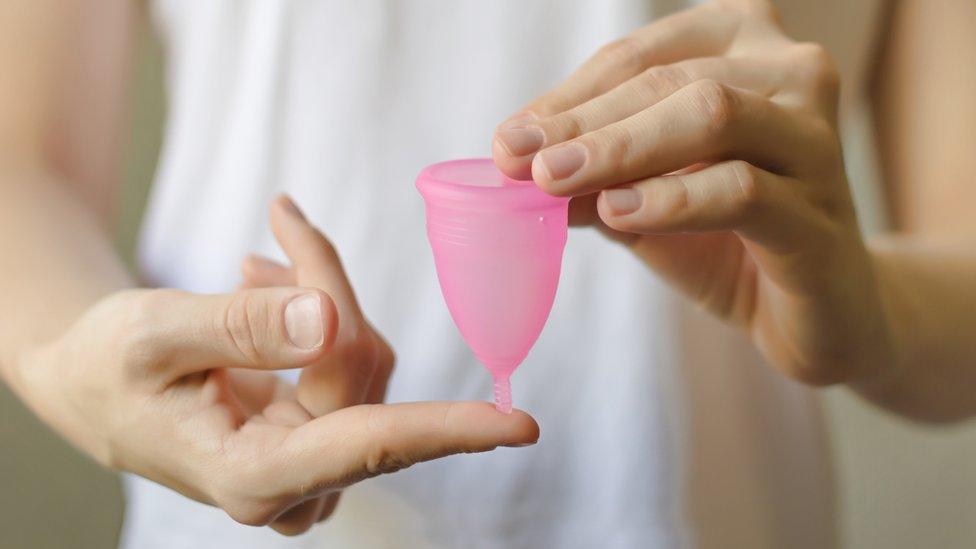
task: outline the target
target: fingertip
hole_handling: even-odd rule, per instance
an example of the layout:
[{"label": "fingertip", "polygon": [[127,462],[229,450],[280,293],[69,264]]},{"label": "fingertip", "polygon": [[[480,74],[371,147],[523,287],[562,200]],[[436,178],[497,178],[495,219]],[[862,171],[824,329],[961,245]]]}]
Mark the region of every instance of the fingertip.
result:
[{"label": "fingertip", "polygon": [[605,190],[597,193],[596,204],[597,213],[600,219],[606,223],[610,219],[614,217],[609,208],[605,194]]},{"label": "fingertip", "polygon": [[[272,204],[270,217],[272,233],[297,272],[303,269],[315,271],[321,269],[324,274],[337,270],[340,278],[344,277],[333,245],[329,239],[300,212],[296,213],[290,210],[289,204],[293,204],[289,198],[281,194]],[[340,291],[333,286],[326,283],[325,287],[332,291]],[[314,285],[321,285],[317,281]]]},{"label": "fingertip", "polygon": [[339,321],[338,309],[334,301],[330,295],[321,289],[316,288],[313,290],[318,293],[321,303],[321,308],[323,327],[323,342],[320,347],[323,351],[331,349],[334,345],[338,333]]},{"label": "fingertip", "polygon": [[532,416],[520,409],[515,409],[509,414],[499,412],[494,405],[488,402],[471,402],[469,403],[459,403],[455,408],[455,417],[468,428],[476,428],[491,438],[494,444],[501,446],[518,446],[534,444],[538,440],[540,431],[539,425]]},{"label": "fingertip", "polygon": [[278,242],[282,243],[283,236],[287,233],[285,230],[288,225],[289,221],[293,216],[289,213],[290,211],[286,204],[291,200],[283,194],[277,196],[271,203],[269,207],[269,215],[271,230]]},{"label": "fingertip", "polygon": [[555,196],[566,196],[567,194],[555,184],[553,179],[549,175],[539,155],[536,155],[532,161],[530,166],[531,178],[539,188],[548,194]]},{"label": "fingertip", "polygon": [[318,288],[302,288],[283,302],[283,322],[285,334],[294,349],[298,350],[299,354],[295,355],[299,366],[304,366],[317,360],[334,346],[338,330],[338,314],[336,306],[330,295]]},{"label": "fingertip", "polygon": [[598,193],[591,193],[591,194],[574,197],[569,203],[568,222],[571,227],[576,226],[592,225],[599,217],[599,213],[597,204],[598,200]]},{"label": "fingertip", "polygon": [[293,240],[306,228],[310,226],[306,216],[288,195],[280,194],[272,202],[270,208],[270,217],[271,229],[277,240],[281,244],[289,258],[294,262],[294,258],[289,252]]},{"label": "fingertip", "polygon": [[492,157],[496,166],[503,174],[512,179],[523,181],[532,180],[531,166],[533,155],[529,155],[518,157],[511,156],[496,135],[492,143]]},{"label": "fingertip", "polygon": [[555,144],[538,152],[533,159],[531,168],[533,181],[545,192],[554,196],[575,196],[589,191],[593,184],[591,170],[588,166],[591,154],[586,144],[580,140],[572,140]]},{"label": "fingertip", "polygon": [[305,215],[295,202],[289,195],[282,193],[277,196],[273,202],[273,206],[279,208],[282,212],[291,217],[304,221],[306,220]]},{"label": "fingertip", "polygon": [[617,231],[628,232],[628,217],[615,215],[611,210],[603,192],[600,192],[596,200],[596,205],[597,215],[604,224],[611,229]]},{"label": "fingertip", "polygon": [[341,494],[341,492],[336,492],[325,496],[323,507],[320,513],[320,515],[316,522],[322,522],[328,519],[335,511],[338,505]]},{"label": "fingertip", "polygon": [[516,408],[512,413],[507,415],[512,420],[512,428],[513,440],[503,445],[510,447],[521,447],[534,445],[538,442],[540,435],[540,428],[537,422],[531,415],[524,411]]}]

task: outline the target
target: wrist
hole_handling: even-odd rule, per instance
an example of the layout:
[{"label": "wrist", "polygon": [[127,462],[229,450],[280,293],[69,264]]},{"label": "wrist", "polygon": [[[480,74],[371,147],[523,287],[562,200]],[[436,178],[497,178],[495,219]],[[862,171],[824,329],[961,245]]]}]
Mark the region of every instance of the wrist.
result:
[{"label": "wrist", "polygon": [[23,401],[28,401],[26,385],[24,378],[24,364],[29,351],[23,348],[10,349],[6,347],[0,355],[0,381],[6,384],[15,395]]},{"label": "wrist", "polygon": [[880,362],[875,375],[858,383],[861,388],[879,388],[891,385],[900,379],[913,361],[912,357],[917,354],[912,343],[913,337],[917,330],[914,325],[917,317],[914,313],[910,293],[906,291],[884,251],[886,246],[882,241],[875,240],[868,242],[867,248],[874,273],[881,311],[881,322],[887,334]]},{"label": "wrist", "polygon": [[4,380],[13,393],[36,415],[49,423],[47,419],[51,414],[49,406],[53,399],[51,394],[53,387],[49,386],[49,379],[53,377],[43,372],[44,367],[39,357],[43,352],[40,347],[29,346],[20,348],[13,352],[7,354],[3,366],[3,374]]},{"label": "wrist", "polygon": [[46,425],[96,462],[106,467],[114,468],[109,442],[87,423],[84,403],[78,398],[85,393],[77,391],[77,384],[68,373],[74,364],[61,347],[60,340],[49,343],[26,346],[13,353],[8,354],[9,359],[4,360],[3,373],[4,380],[25,406]]}]

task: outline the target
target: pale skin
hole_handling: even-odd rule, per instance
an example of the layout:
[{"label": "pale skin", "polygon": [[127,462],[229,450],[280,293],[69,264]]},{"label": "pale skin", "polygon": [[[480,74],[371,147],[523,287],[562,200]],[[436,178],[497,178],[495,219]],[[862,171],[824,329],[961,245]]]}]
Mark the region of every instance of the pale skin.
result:
[{"label": "pale skin", "polygon": [[[974,111],[970,100],[958,108],[933,99],[940,91],[961,99],[976,91],[976,71],[961,59],[976,51],[971,25],[976,14],[971,3],[941,2],[921,19],[921,3],[902,5],[888,55],[907,55],[909,47],[896,41],[931,42],[921,32],[955,30],[942,38],[938,56],[955,56],[962,65],[941,59],[935,70],[924,62],[890,59],[902,72],[880,81],[884,120],[917,124],[911,133],[897,126],[900,150],[889,158],[890,173],[897,175],[905,201],[895,213],[905,231],[865,243],[859,232],[844,167],[837,127],[838,77],[828,53],[820,45],[796,43],[784,34],[768,1],[713,2],[658,21],[602,49],[569,78],[500,125],[492,145],[496,164],[514,178],[531,178],[549,193],[572,197],[576,221],[594,224],[630,249],[652,269],[702,307],[745,330],[772,368],[811,385],[847,383],[879,405],[904,415],[928,421],[960,420],[976,413],[976,225],[968,209],[976,195],[966,178],[974,172],[973,123],[959,123],[958,114]],[[916,85],[933,92],[909,100],[901,96]]]},{"label": "pale skin", "polygon": [[[331,244],[283,197],[271,204],[271,227],[292,264],[286,267],[258,257],[244,259],[239,291],[209,297],[165,289],[137,289],[110,244],[128,61],[136,9],[124,0],[9,0],[0,7],[0,65],[6,69],[0,92],[0,246],[5,252],[0,278],[0,369],[6,382],[52,427],[102,464],[145,476],[200,501],[219,506],[240,522],[298,534],[332,513],[341,488],[364,478],[450,454],[529,444],[538,438],[538,425],[525,413],[498,414],[486,403],[380,404],[393,363],[393,352],[363,315]],[[908,19],[890,36],[892,63],[907,72],[879,82],[879,102],[892,120],[885,143],[898,151],[889,166],[902,197],[903,236],[865,243],[857,231],[836,130],[837,81],[828,55],[816,45],[794,43],[780,31],[765,2],[712,3],[657,22],[599,53],[565,82],[526,107],[524,116],[501,125],[492,146],[498,166],[516,177],[530,174],[546,192],[573,196],[576,221],[595,224],[708,310],[745,329],[774,369],[811,384],[846,383],[885,407],[927,421],[960,419],[976,414],[976,329],[976,225],[954,202],[973,203],[976,193],[954,174],[976,172],[975,155],[951,147],[976,142],[972,123],[934,129],[941,114],[934,102],[906,100],[902,83],[924,78],[924,85],[974,97],[976,77],[965,61],[976,48],[971,32],[961,32],[945,55],[960,56],[950,75],[898,58],[921,31]],[[933,144],[913,137],[947,132],[952,163],[911,152]],[[270,370],[303,367],[297,388],[280,381]],[[958,22],[963,3],[945,2],[943,18]],[[557,161],[559,147],[582,151],[581,162]],[[906,119],[930,133],[903,130]],[[287,312],[301,298],[300,315]]]},{"label": "pale skin", "polygon": [[[521,410],[505,416],[485,402],[435,402],[381,405],[393,362],[392,349],[364,318],[332,245],[284,196],[275,201],[270,210],[272,230],[292,263],[288,268],[254,256],[243,260],[241,290],[223,295],[198,295],[167,289],[139,289],[112,249],[109,233],[117,176],[114,171],[122,112],[112,103],[125,94],[117,89],[103,97],[106,80],[122,85],[132,16],[130,5],[112,0],[81,2],[18,0],[0,6],[0,65],[7,71],[0,92],[0,245],[4,252],[0,297],[0,364],[5,382],[51,427],[101,464],[147,477],[196,500],[220,507],[244,525],[267,525],[284,534],[299,534],[333,513],[341,489],[360,480],[442,456],[533,444],[539,436],[537,423]],[[297,388],[279,379],[271,370],[302,367]],[[69,69],[85,62],[99,77],[80,78]],[[71,30],[85,24],[97,25],[83,39]]]}]

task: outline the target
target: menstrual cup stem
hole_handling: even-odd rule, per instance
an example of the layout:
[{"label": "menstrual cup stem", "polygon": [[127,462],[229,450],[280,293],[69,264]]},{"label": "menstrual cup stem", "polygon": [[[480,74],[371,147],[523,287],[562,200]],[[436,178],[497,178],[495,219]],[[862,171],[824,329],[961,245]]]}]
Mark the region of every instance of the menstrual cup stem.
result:
[{"label": "menstrual cup stem", "polygon": [[508,415],[512,412],[512,401],[510,379],[508,376],[496,376],[494,379],[494,390],[495,406],[497,410]]}]

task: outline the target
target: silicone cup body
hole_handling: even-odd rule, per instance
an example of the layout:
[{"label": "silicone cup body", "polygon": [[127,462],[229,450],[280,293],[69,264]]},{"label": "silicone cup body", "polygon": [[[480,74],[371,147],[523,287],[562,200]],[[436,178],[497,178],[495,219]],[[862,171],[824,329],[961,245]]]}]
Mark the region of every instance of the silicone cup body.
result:
[{"label": "silicone cup body", "polygon": [[442,291],[449,310],[464,339],[479,360],[491,373],[495,382],[496,408],[507,413],[511,411],[509,377],[526,356],[539,336],[551,310],[560,274],[562,256],[567,237],[568,198],[548,196],[530,182],[516,181],[503,176],[488,158],[445,162],[429,166],[418,175],[417,186],[426,203],[427,230]]}]

